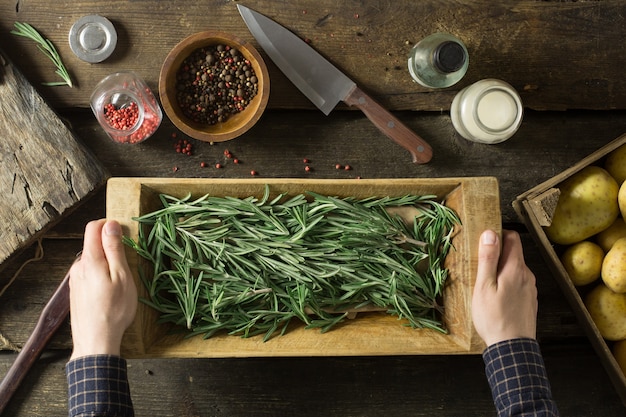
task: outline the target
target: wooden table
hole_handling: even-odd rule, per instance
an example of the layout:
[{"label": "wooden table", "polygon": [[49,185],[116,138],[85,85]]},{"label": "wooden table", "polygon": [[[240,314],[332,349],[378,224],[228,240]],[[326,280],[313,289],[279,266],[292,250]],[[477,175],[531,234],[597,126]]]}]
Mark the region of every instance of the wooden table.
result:
[{"label": "wooden table", "polygon": [[[160,65],[169,50],[182,38],[202,30],[224,30],[253,42],[232,1],[188,0],[123,2],[31,0],[0,4],[0,46],[114,176],[247,178],[254,169],[261,177],[366,178],[437,177],[491,175],[500,179],[503,226],[521,231],[527,262],[538,277],[539,297],[538,333],[553,390],[562,415],[623,415],[624,407],[542,258],[510,205],[517,195],[562,171],[624,132],[626,124],[626,49],[624,45],[626,5],[618,1],[585,2],[537,1],[502,2],[482,1],[347,1],[313,0],[282,2],[247,0],[246,5],[272,17],[306,39],[432,145],[435,157],[428,165],[412,165],[408,153],[382,136],[360,112],[348,111],[342,106],[328,117],[313,108],[268,60],[272,85],[269,107],[258,125],[238,139],[222,144],[195,143],[193,156],[182,156],[174,151],[176,129],[166,118],[155,136],[139,146],[121,146],[109,141],[88,108],[89,95],[100,78],[119,70],[135,70],[155,89]],[[365,357],[130,360],[130,379],[137,416],[249,416],[335,415],[350,416],[474,416],[495,415],[480,356],[402,356],[394,357]],[[44,304],[58,285],[81,245],[82,231],[87,221],[105,216],[103,189],[44,236],[42,260],[27,264],[0,301],[0,330],[6,339],[0,357],[0,375],[4,375],[16,356],[10,346],[21,346],[28,337]],[[493,146],[475,144],[462,139],[451,126],[448,108],[458,89],[489,76],[510,82],[520,93],[526,108],[523,126],[510,141]],[[72,342],[67,324],[56,336],[16,394],[5,415],[15,416],[64,416],[68,410],[64,368]],[[468,74],[457,86],[441,91],[428,90],[412,82],[405,65],[408,51],[420,38],[437,31],[451,32],[465,41],[471,55]],[[86,64],[73,55],[66,40],[70,27],[80,16],[97,13],[109,18],[117,28],[119,39],[114,56],[100,64]],[[54,69],[30,41],[9,35],[14,21],[30,22],[57,46],[78,86],[74,88],[39,86],[40,82],[55,80]],[[0,285],[4,285],[37,250],[35,244],[3,267]],[[202,160],[211,164],[221,160],[226,147],[244,163],[219,169],[199,167]],[[336,171],[335,163],[352,165],[352,171]],[[312,172],[304,172],[303,157],[311,160]]]}]

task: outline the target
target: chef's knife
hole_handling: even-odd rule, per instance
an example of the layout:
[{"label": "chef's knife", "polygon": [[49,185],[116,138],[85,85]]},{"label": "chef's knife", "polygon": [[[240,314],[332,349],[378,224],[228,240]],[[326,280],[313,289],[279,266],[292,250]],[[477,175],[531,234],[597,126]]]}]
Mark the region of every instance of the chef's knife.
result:
[{"label": "chef's knife", "polygon": [[414,163],[427,163],[432,157],[432,149],[422,138],[413,132],[363,91],[351,80],[332,64],[292,32],[267,17],[244,6],[237,5],[239,12],[253,35],[267,54],[279,68],[324,114],[328,115],[341,100],[349,105],[357,107],[387,136],[410,152]]}]

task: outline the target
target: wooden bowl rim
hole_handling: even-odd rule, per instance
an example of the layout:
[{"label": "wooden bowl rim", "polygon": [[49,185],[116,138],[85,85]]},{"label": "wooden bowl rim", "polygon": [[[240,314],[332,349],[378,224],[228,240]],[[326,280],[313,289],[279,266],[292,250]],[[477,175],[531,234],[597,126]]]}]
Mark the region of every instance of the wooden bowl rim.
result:
[{"label": "wooden bowl rim", "polygon": [[[228,140],[238,137],[247,131],[259,120],[267,105],[270,90],[269,73],[262,57],[256,49],[248,42],[234,35],[219,31],[203,31],[189,36],[178,43],[168,54],[161,68],[159,76],[159,93],[162,105],[167,115],[177,128],[192,138],[208,142],[219,142]],[[221,43],[233,47],[239,50],[246,59],[250,60],[258,79],[259,86],[257,94],[241,113],[230,116],[225,122],[212,125],[196,123],[188,119],[181,111],[176,101],[175,82],[175,75],[183,61],[194,51],[205,46],[215,45]]]}]

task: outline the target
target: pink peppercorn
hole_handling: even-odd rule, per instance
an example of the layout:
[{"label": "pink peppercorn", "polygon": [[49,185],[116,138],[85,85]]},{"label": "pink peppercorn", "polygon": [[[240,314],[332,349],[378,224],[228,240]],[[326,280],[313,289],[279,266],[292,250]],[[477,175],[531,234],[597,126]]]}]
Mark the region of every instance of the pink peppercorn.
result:
[{"label": "pink peppercorn", "polygon": [[156,99],[147,85],[132,72],[120,72],[104,78],[96,87],[92,95],[91,106],[98,120],[109,136],[115,141],[121,143],[138,143],[146,139],[156,131],[162,121],[162,113]]}]

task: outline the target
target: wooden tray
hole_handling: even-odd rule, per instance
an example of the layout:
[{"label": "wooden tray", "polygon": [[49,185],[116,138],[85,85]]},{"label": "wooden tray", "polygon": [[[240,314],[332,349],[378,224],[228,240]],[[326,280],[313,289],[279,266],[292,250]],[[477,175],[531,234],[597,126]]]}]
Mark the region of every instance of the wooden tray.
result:
[{"label": "wooden tray", "polygon": [[[474,354],[482,352],[484,344],[475,331],[471,319],[471,300],[477,265],[477,247],[480,233],[488,227],[500,232],[501,222],[498,183],[494,177],[480,178],[402,179],[343,180],[264,179],[178,179],[156,178],[111,178],[107,190],[107,218],[119,221],[127,235],[136,240],[138,225],[132,218],[159,208],[158,194],[162,193],[182,197],[189,193],[198,197],[207,193],[219,196],[247,197],[252,195],[262,197],[265,183],[269,185],[272,192],[293,194],[312,191],[325,195],[344,197],[399,196],[411,193],[420,195],[435,194],[459,214],[462,224],[454,239],[455,250],[446,258],[446,267],[451,271],[444,293],[445,323],[450,332],[446,335],[432,330],[415,330],[405,326],[402,321],[383,312],[361,314],[356,318],[324,334],[296,325],[283,336],[277,336],[264,343],[261,336],[246,339],[221,334],[206,340],[201,337],[186,338],[182,335],[168,333],[168,326],[156,324],[158,313],[140,302],[136,319],[126,334],[123,343],[123,355],[132,358],[157,357],[244,357],[267,356],[347,356],[435,354]],[[148,265],[128,248],[128,259],[133,272]],[[136,276],[140,296],[145,296],[143,285]]]}]

